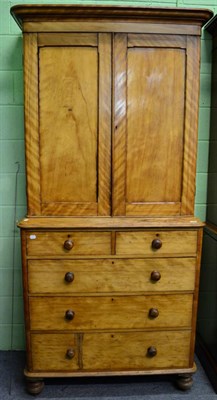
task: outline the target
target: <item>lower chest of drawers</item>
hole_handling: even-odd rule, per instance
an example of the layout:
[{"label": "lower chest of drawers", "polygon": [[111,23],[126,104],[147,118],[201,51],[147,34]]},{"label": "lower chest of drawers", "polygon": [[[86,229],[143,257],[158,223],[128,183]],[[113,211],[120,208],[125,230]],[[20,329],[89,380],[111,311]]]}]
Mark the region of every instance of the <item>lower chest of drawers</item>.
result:
[{"label": "lower chest of drawers", "polygon": [[24,295],[25,299],[28,364],[28,371],[128,371],[185,368],[192,366],[192,347],[194,332],[195,291],[198,269],[198,241],[197,230],[119,231],[73,232],[51,231],[27,231],[23,233],[23,247],[25,247],[24,268]]}]

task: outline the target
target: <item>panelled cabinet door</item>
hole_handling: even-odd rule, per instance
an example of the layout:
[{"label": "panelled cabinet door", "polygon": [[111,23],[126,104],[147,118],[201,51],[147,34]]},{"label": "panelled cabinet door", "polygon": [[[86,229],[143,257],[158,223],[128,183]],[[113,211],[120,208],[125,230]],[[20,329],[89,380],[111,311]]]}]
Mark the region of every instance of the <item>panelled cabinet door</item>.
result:
[{"label": "panelled cabinet door", "polygon": [[110,215],[111,125],[111,34],[79,33],[52,33],[42,34],[31,34],[25,35],[25,86],[26,110],[26,139],[28,207],[30,215]]},{"label": "panelled cabinet door", "polygon": [[194,203],[197,130],[197,118],[199,70],[199,46],[197,36],[149,34],[116,34],[114,41],[114,112],[113,153],[113,215],[126,215],[130,216],[151,215],[159,216],[165,215],[193,214]]}]

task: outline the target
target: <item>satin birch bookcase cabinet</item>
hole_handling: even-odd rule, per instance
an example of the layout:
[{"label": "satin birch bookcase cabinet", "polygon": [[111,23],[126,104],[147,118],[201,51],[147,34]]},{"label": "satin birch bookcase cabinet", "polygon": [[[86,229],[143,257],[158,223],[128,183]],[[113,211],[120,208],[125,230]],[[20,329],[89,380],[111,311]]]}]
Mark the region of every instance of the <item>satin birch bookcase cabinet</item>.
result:
[{"label": "satin birch bookcase cabinet", "polygon": [[202,235],[202,224],[194,215],[194,206],[197,136],[201,26],[213,15],[206,9],[152,8],[117,6],[46,5],[16,5],[10,11],[23,31],[24,41],[25,127],[28,215],[19,223],[22,239],[23,277],[26,330],[27,362],[25,372],[29,393],[39,393],[43,387],[43,377],[64,377],[148,374],[177,374],[179,387],[186,389],[192,385],[191,375],[196,368],[193,362]]}]

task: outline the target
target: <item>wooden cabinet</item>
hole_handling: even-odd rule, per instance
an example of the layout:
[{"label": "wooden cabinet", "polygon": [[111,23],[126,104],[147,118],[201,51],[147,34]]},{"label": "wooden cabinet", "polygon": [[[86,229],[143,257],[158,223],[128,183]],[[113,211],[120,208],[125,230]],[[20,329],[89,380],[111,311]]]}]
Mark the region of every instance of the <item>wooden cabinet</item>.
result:
[{"label": "wooden cabinet", "polygon": [[19,224],[22,236],[23,276],[26,320],[27,362],[25,374],[28,379],[28,389],[32,394],[42,390],[41,378],[52,376],[73,376],[166,373],[186,374],[178,381],[181,388],[189,388],[191,380],[187,374],[195,371],[193,360],[202,230],[203,224],[194,217],[194,204],[198,111],[200,45],[200,28],[213,14],[207,10],[113,6],[43,5],[24,5],[12,7],[12,14],[24,32],[25,129],[28,215]]}]

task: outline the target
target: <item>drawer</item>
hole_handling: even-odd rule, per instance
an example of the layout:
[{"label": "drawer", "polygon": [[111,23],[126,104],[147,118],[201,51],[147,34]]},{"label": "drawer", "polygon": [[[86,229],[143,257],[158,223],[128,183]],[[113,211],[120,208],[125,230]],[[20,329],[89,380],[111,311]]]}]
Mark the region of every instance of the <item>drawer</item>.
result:
[{"label": "drawer", "polygon": [[48,232],[29,232],[27,235],[27,254],[30,256],[38,256],[42,257],[47,256],[59,256],[70,257],[74,255],[102,255],[111,254],[111,232],[54,232],[50,231]]},{"label": "drawer", "polygon": [[177,255],[195,256],[197,251],[197,231],[193,230],[183,231],[143,231],[137,232],[133,231],[127,232],[116,232],[116,254],[119,255],[129,255],[129,254],[149,256],[154,256],[158,257],[168,255],[168,256]]},{"label": "drawer", "polygon": [[[161,331],[153,332],[103,333],[88,333],[84,334],[82,351],[83,355],[83,370],[94,370],[101,371],[106,370],[110,371],[125,370],[153,370],[168,368],[184,368],[189,367],[189,359],[191,331],[173,331],[167,332]],[[152,349],[152,356],[148,355],[151,353],[150,346]],[[157,355],[153,355],[155,349]]]},{"label": "drawer", "polygon": [[111,296],[75,297],[29,297],[30,313],[30,326],[32,330],[71,330],[108,329],[111,327],[114,329],[155,328],[170,327],[191,327],[192,303],[193,295],[189,294],[173,295],[125,296]]},{"label": "drawer", "polygon": [[32,355],[33,371],[58,371],[75,370],[79,369],[79,351],[77,343],[78,341],[76,335],[67,333],[51,334],[31,334],[31,343]]},{"label": "drawer", "polygon": [[81,293],[96,293],[121,292],[125,293],[130,292],[142,292],[175,291],[179,291],[183,290],[190,291],[194,291],[195,279],[195,270],[196,258],[168,258],[150,259],[89,259],[83,260],[79,259],[73,260],[28,260],[28,272],[29,292],[33,294],[36,293],[62,293],[66,294]]},{"label": "drawer", "polygon": [[31,340],[33,371],[81,371],[118,371],[146,370],[170,368],[185,368],[189,367],[189,359],[191,331],[171,331],[167,332],[163,331],[145,332],[136,331],[138,332],[113,332],[89,333],[79,334],[79,349],[76,343],[78,340],[74,334],[64,333],[31,333]]}]

